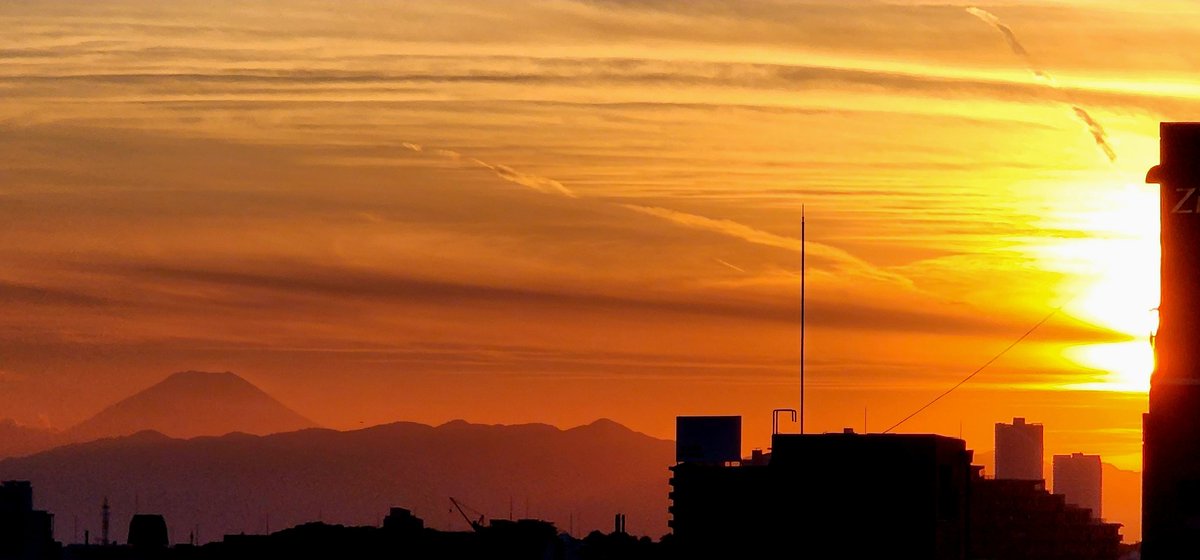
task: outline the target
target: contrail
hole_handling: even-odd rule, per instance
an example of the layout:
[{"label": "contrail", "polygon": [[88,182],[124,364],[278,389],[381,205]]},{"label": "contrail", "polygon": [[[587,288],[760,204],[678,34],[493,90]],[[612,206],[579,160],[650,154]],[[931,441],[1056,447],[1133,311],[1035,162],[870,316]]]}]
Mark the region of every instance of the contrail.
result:
[{"label": "contrail", "polygon": [[885,281],[899,283],[909,287],[913,287],[911,280],[900,275],[880,269],[861,259],[841,249],[820,243],[808,242],[802,244],[802,240],[765,231],[731,220],[718,219],[657,207],[622,204],[621,206],[632,211],[662,219],[680,226],[722,234],[756,244],[798,252],[806,245],[810,255],[831,260],[840,269]]},{"label": "contrail", "polygon": [[499,178],[548,194],[557,194],[572,198],[579,198],[576,194],[557,180],[520,172],[506,165],[494,164],[471,158],[470,161],[493,172]]},{"label": "contrail", "polygon": [[1117,156],[1108,141],[1106,133],[1102,126],[1084,109],[1076,105],[1072,105],[1072,109],[1077,117],[1088,126],[1088,130],[1092,136],[1096,144],[1106,155],[1112,164],[1116,162]]},{"label": "contrail", "polygon": [[748,273],[745,269],[732,264],[722,259],[714,257],[713,260],[722,265],[735,271],[742,273]]},{"label": "contrail", "polygon": [[[1041,82],[1057,91],[1062,92],[1060,87],[1054,79],[1040,67],[1027,50],[1020,42],[1010,27],[1001,22],[997,16],[985,10],[975,7],[967,7],[966,11],[993,27],[1001,33],[1012,52],[1022,59],[1031,73]],[[1112,163],[1116,163],[1117,155],[1108,140],[1105,129],[1086,110],[1070,101],[1066,101],[1076,118],[1085,124],[1095,143]]]},{"label": "contrail", "polygon": [[1054,85],[1054,80],[1049,74],[1042,70],[1033,58],[1016,37],[1011,28],[1001,22],[998,17],[985,10],[975,7],[967,7],[966,11],[992,26],[999,31],[1012,51],[1025,62],[1030,71],[1038,78],[1050,85]]},{"label": "contrail", "polygon": [[578,195],[557,180],[521,172],[505,165],[491,163],[467,156],[452,150],[430,148],[416,143],[405,142],[400,145],[406,149],[416,152],[431,153],[456,161],[469,163],[488,170],[500,179],[532,189],[547,194],[554,194],[578,199]]},{"label": "contrail", "polygon": [[[657,207],[628,204],[614,204],[633,212],[658,218],[677,226],[717,233],[751,243],[799,252],[802,246],[801,240],[764,231],[732,220],[718,219]],[[484,168],[503,180],[524,186],[545,194],[579,198],[577,194],[570,190],[557,180],[520,172],[508,166],[486,162],[455,151],[430,147],[415,143],[405,142],[400,145],[410,151],[430,154]],[[829,259],[839,270],[916,289],[913,282],[904,276],[881,269],[845,251],[829,245],[807,242],[808,252],[815,257]],[[720,259],[713,258],[719,263],[729,268],[744,273],[748,271]]]}]

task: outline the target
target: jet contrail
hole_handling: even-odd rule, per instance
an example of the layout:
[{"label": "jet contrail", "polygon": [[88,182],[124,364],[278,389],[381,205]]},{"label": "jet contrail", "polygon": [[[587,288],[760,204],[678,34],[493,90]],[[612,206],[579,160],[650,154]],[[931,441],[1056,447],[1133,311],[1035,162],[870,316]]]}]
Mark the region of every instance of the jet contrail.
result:
[{"label": "jet contrail", "polygon": [[1039,79],[1054,86],[1054,79],[1040,67],[1016,37],[1011,28],[1001,22],[998,17],[985,10],[975,7],[967,7],[966,11],[992,26],[999,31],[1012,51],[1025,62],[1030,71]]},{"label": "jet contrail", "polygon": [[486,169],[501,179],[516,184],[547,194],[554,194],[578,199],[578,195],[557,180],[521,172],[505,165],[491,163],[467,156],[453,150],[429,148],[420,144],[404,142],[400,146],[411,151],[425,153],[433,153],[446,158],[461,162],[465,161],[476,166]]},{"label": "jet contrail", "polygon": [[1077,117],[1087,125],[1089,133],[1091,134],[1096,144],[1105,154],[1112,163],[1116,163],[1117,155],[1107,140],[1107,136],[1105,131],[1098,121],[1097,121],[1084,109],[1076,105],[1072,105],[1072,109]]},{"label": "jet contrail", "polygon": [[728,268],[741,273],[748,273],[745,269],[732,264],[722,259],[714,257],[713,260],[722,265]]},{"label": "jet contrail", "polygon": [[[1052,77],[1040,67],[1027,50],[1016,37],[1012,29],[1000,21],[998,17],[988,11],[975,7],[967,7],[967,12],[990,25],[1002,34],[1006,42],[1014,54],[1021,58],[1029,70],[1039,81],[1061,93],[1060,87]],[[1086,110],[1070,101],[1066,101],[1076,118],[1085,124],[1095,143],[1112,163],[1116,162],[1117,156],[1108,140],[1105,130]]]},{"label": "jet contrail", "polygon": [[499,178],[548,194],[556,194],[572,198],[579,198],[576,194],[557,180],[520,172],[506,165],[488,163],[471,157],[470,161],[493,172]]},{"label": "jet contrail", "polygon": [[913,287],[911,280],[902,276],[879,268],[845,251],[832,246],[809,241],[802,244],[801,240],[793,237],[784,236],[758,229],[732,220],[718,219],[657,207],[622,204],[628,210],[662,219],[680,226],[717,233],[743,240],[750,243],[799,252],[802,246],[807,248],[810,255],[832,261],[837,268],[863,276]]},{"label": "jet contrail", "polygon": [[[614,205],[633,212],[658,218],[676,226],[713,232],[754,244],[774,247],[799,252],[802,246],[801,240],[764,231],[732,220],[718,219],[657,207],[627,204]],[[580,197],[557,180],[521,172],[505,165],[486,162],[455,151],[430,147],[415,143],[405,142],[400,145],[410,151],[436,155],[462,163],[466,163],[486,169],[501,179],[524,186],[545,194],[578,198]],[[903,276],[877,267],[845,251],[829,245],[808,242],[804,245],[812,256],[830,260],[838,269],[865,277],[897,284],[910,288],[915,287],[911,280]],[[719,263],[733,270],[749,274],[746,270],[719,259],[713,258]]]}]

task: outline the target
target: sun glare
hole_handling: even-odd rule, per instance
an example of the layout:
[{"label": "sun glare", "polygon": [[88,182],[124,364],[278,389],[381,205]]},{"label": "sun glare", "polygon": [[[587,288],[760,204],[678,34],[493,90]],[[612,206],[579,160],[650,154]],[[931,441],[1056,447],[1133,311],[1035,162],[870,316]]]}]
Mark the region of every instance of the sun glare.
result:
[{"label": "sun glare", "polygon": [[1087,192],[1087,197],[1076,197],[1071,211],[1058,215],[1059,227],[1081,232],[1083,237],[1058,241],[1038,250],[1048,267],[1062,272],[1072,279],[1066,288],[1065,313],[1086,322],[1131,336],[1131,341],[1073,346],[1064,350],[1064,356],[1080,366],[1102,372],[1101,378],[1067,386],[1072,389],[1124,391],[1147,391],[1154,361],[1149,339],[1157,324],[1156,308],[1159,298],[1158,196],[1156,190],[1143,185],[1101,186],[1093,184],[1089,188],[1068,189],[1077,194]]},{"label": "sun glare", "polygon": [[1125,342],[1074,346],[1066,349],[1065,354],[1068,359],[1083,366],[1094,368],[1103,373],[1102,377],[1091,381],[1069,384],[1066,388],[1081,390],[1097,390],[1127,392],[1145,392],[1149,390],[1149,378],[1153,365],[1153,350],[1145,339]]}]

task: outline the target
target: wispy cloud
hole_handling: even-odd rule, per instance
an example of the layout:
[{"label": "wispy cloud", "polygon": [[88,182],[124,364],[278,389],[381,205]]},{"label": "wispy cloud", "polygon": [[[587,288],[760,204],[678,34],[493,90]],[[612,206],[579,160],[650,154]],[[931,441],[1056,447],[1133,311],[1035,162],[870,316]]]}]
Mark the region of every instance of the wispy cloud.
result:
[{"label": "wispy cloud", "polygon": [[[622,208],[641,214],[659,218],[677,226],[721,234],[751,243],[799,252],[802,246],[801,240],[768,232],[732,220],[711,218],[664,208],[631,204],[617,204]],[[452,150],[433,148],[410,142],[403,142],[402,147],[411,151],[434,154],[457,161],[464,161],[489,170],[501,179],[528,187],[541,193],[566,196],[572,198],[581,198],[555,179],[520,172],[508,166],[481,161]],[[841,249],[828,245],[809,241],[807,245],[808,250],[814,257],[828,259],[839,270],[889,282],[899,283],[912,288],[912,281],[900,275],[879,268]],[[743,269],[717,258],[713,258],[719,263],[734,270],[745,273]]]},{"label": "wispy cloud", "polygon": [[803,247],[807,247],[807,252],[815,257],[827,259],[842,271],[851,272],[881,280],[900,283],[912,288],[912,282],[903,276],[881,269],[841,249],[825,244],[809,241],[803,242],[793,237],[784,236],[759,229],[732,220],[718,219],[657,207],[626,204],[622,206],[632,211],[666,220],[677,225],[724,235],[740,239],[751,243],[798,252]]},{"label": "wispy cloud", "polygon": [[722,259],[714,257],[714,261],[732,270],[742,273],[748,272],[742,268],[732,264]]},{"label": "wispy cloud", "polygon": [[475,166],[487,169],[500,179],[547,194],[554,194],[578,199],[578,195],[557,180],[519,171],[507,165],[492,163],[475,158],[466,156],[459,152],[445,149],[429,148],[419,144],[409,142],[405,142],[400,145],[406,149],[417,152],[430,153],[456,161],[467,162]]}]

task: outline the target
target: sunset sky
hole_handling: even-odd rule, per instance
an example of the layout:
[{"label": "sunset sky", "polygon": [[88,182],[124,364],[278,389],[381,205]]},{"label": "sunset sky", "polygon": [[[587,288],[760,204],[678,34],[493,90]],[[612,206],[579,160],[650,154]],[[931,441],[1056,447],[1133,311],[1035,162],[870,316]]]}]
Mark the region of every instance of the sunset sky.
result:
[{"label": "sunset sky", "polygon": [[[391,421],[582,424],[603,416],[656,436],[671,438],[676,414],[743,413],[749,446],[767,445],[771,409],[797,405],[800,207],[808,217],[808,426],[813,431],[888,427],[980,366],[1054,309],[1064,310],[971,382],[899,429],[965,436],[976,451],[992,449],[992,424],[1018,415],[1046,424],[1047,453],[1094,452],[1125,468],[1140,468],[1141,414],[1145,409],[1157,291],[1157,191],[1142,180],[1157,158],[1157,123],[1200,117],[1200,2],[1028,1],[980,3],[1007,24],[1057,87],[1036,78],[995,29],[957,5],[912,2],[591,0],[411,2],[136,2],[5,2],[0,5],[0,334],[0,417],[63,429],[176,370],[233,370],[322,425],[343,429]],[[1084,107],[1106,130],[1118,160],[1111,164],[1070,109]]]}]

